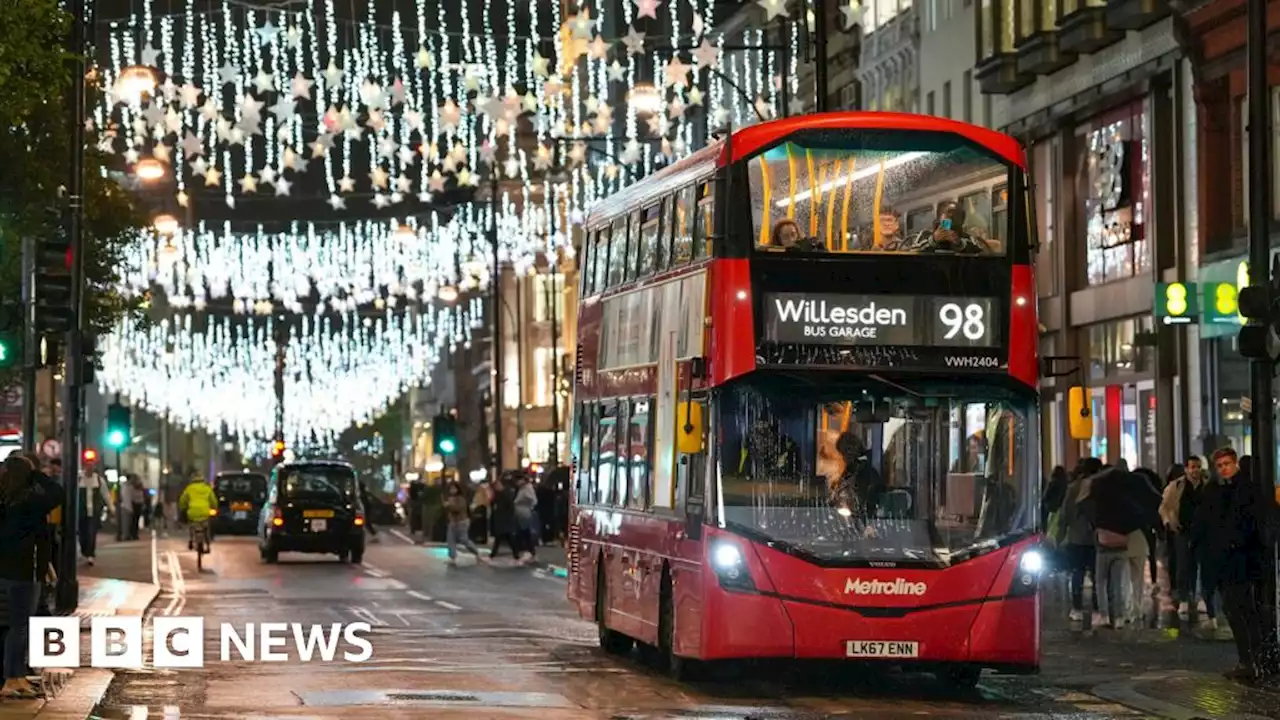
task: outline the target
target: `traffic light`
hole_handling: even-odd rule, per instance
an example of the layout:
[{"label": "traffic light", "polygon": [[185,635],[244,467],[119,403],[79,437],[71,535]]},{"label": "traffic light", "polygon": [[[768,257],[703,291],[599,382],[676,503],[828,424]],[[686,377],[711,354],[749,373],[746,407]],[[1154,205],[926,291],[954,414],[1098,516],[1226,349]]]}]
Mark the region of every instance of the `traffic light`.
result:
[{"label": "traffic light", "polygon": [[81,385],[88,386],[94,383],[99,350],[96,335],[92,333],[85,333],[82,338],[82,362],[80,378]]},{"label": "traffic light", "polygon": [[22,327],[21,306],[4,302],[0,307],[0,368],[8,368],[20,364],[22,357]]},{"label": "traffic light", "polygon": [[433,433],[435,453],[442,456],[455,455],[458,446],[457,437],[456,419],[452,414],[442,413],[433,419]]},{"label": "traffic light", "polygon": [[98,454],[96,450],[90,448],[83,451],[82,457],[84,465],[91,465],[96,462],[98,458]]},{"label": "traffic light", "polygon": [[271,453],[273,459],[279,459],[283,458],[286,448],[286,444],[281,440],[276,440],[273,444]]},{"label": "traffic light", "polygon": [[129,445],[132,436],[131,427],[131,411],[127,406],[116,404],[108,406],[105,442],[106,446],[116,450],[120,450]]},{"label": "traffic light", "polygon": [[73,323],[71,259],[70,244],[60,223],[48,236],[40,241],[32,286],[32,296],[35,312],[35,329],[37,334],[49,334],[65,332],[71,329]]},{"label": "traffic light", "polygon": [[1280,326],[1280,307],[1276,303],[1267,301],[1267,288],[1255,285],[1250,285],[1241,289],[1238,296],[1238,306],[1240,315],[1249,321],[1241,330],[1238,339],[1239,352],[1247,359],[1275,359],[1279,348],[1275,340],[1276,326]]}]

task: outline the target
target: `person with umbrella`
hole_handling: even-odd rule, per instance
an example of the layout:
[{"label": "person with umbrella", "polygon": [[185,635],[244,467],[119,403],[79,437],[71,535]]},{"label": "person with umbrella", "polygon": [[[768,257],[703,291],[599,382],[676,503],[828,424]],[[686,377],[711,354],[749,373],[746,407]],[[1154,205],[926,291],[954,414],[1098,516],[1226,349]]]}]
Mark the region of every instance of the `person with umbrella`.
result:
[{"label": "person with umbrella", "polygon": [[1093,477],[1088,486],[1082,490],[1080,500],[1082,511],[1094,527],[1098,556],[1097,580],[1099,584],[1099,594],[1105,601],[1110,626],[1121,627],[1133,614],[1132,609],[1141,598],[1127,598],[1130,586],[1130,556],[1137,556],[1138,573],[1147,555],[1146,540],[1143,531],[1159,521],[1160,494],[1142,477],[1128,471],[1124,463],[1114,467],[1106,467],[1102,473]]}]

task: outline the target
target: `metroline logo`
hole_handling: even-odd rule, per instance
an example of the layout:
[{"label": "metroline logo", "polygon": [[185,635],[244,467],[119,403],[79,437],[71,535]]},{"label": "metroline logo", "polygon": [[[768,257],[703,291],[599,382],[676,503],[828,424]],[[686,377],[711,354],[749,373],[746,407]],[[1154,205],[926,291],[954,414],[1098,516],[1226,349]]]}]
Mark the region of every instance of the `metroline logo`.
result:
[{"label": "metroline logo", "polygon": [[[291,662],[290,645],[301,662],[332,662],[341,655],[342,661],[357,663],[369,661],[374,649],[365,636],[372,631],[369,623],[303,625],[299,623],[263,623],[245,623],[242,627],[222,622],[216,629],[220,661]],[[143,668],[145,632],[142,617],[109,616],[90,618],[90,667],[117,669]],[[153,666],[157,668],[204,668],[206,635],[204,617],[154,617],[150,629]],[[74,617],[31,617],[28,643],[29,661],[32,668],[81,668],[80,618]]]},{"label": "metroline logo", "polygon": [[846,579],[845,594],[864,595],[899,595],[922,596],[927,592],[927,584],[923,582],[910,582],[904,578],[900,577],[892,581],[872,580],[853,578]]}]

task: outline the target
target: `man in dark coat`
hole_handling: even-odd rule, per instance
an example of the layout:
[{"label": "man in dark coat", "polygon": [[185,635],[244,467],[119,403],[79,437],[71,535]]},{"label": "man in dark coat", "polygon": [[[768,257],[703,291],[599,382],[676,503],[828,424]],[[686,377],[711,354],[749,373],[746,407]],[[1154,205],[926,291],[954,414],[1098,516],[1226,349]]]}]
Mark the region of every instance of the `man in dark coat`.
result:
[{"label": "man in dark coat", "polygon": [[515,515],[515,476],[511,473],[504,473],[502,479],[494,482],[492,490],[493,494],[490,510],[491,514],[490,530],[494,540],[489,557],[495,557],[504,541],[511,549],[514,557],[518,559],[518,552],[521,545],[514,539],[517,531]]},{"label": "man in dark coat", "polygon": [[1250,682],[1276,673],[1275,638],[1266,636],[1269,624],[1262,616],[1264,606],[1262,577],[1264,544],[1262,537],[1264,509],[1259,507],[1248,458],[1239,458],[1235,450],[1227,447],[1213,453],[1213,463],[1220,481],[1206,485],[1200,504],[1202,536],[1206,560],[1218,568],[1218,587],[1226,615],[1237,646],[1239,664],[1226,675],[1233,679]]}]

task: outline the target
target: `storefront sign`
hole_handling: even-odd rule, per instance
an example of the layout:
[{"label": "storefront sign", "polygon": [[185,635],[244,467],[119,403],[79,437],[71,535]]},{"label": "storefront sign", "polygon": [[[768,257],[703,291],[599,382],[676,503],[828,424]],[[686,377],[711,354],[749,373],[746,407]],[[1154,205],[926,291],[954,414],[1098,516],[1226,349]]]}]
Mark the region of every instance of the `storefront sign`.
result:
[{"label": "storefront sign", "polygon": [[1141,415],[1140,448],[1140,465],[1149,468],[1157,467],[1157,409],[1156,396],[1154,390],[1142,389],[1138,391],[1138,404]]},{"label": "storefront sign", "polygon": [[998,341],[1000,322],[995,299],[962,297],[780,293],[764,297],[764,340],[775,343],[864,346],[995,347]]},{"label": "storefront sign", "polygon": [[1194,283],[1157,283],[1154,307],[1155,317],[1159,318],[1163,324],[1187,324],[1193,322],[1199,315],[1200,310],[1198,300],[1197,287]]}]

